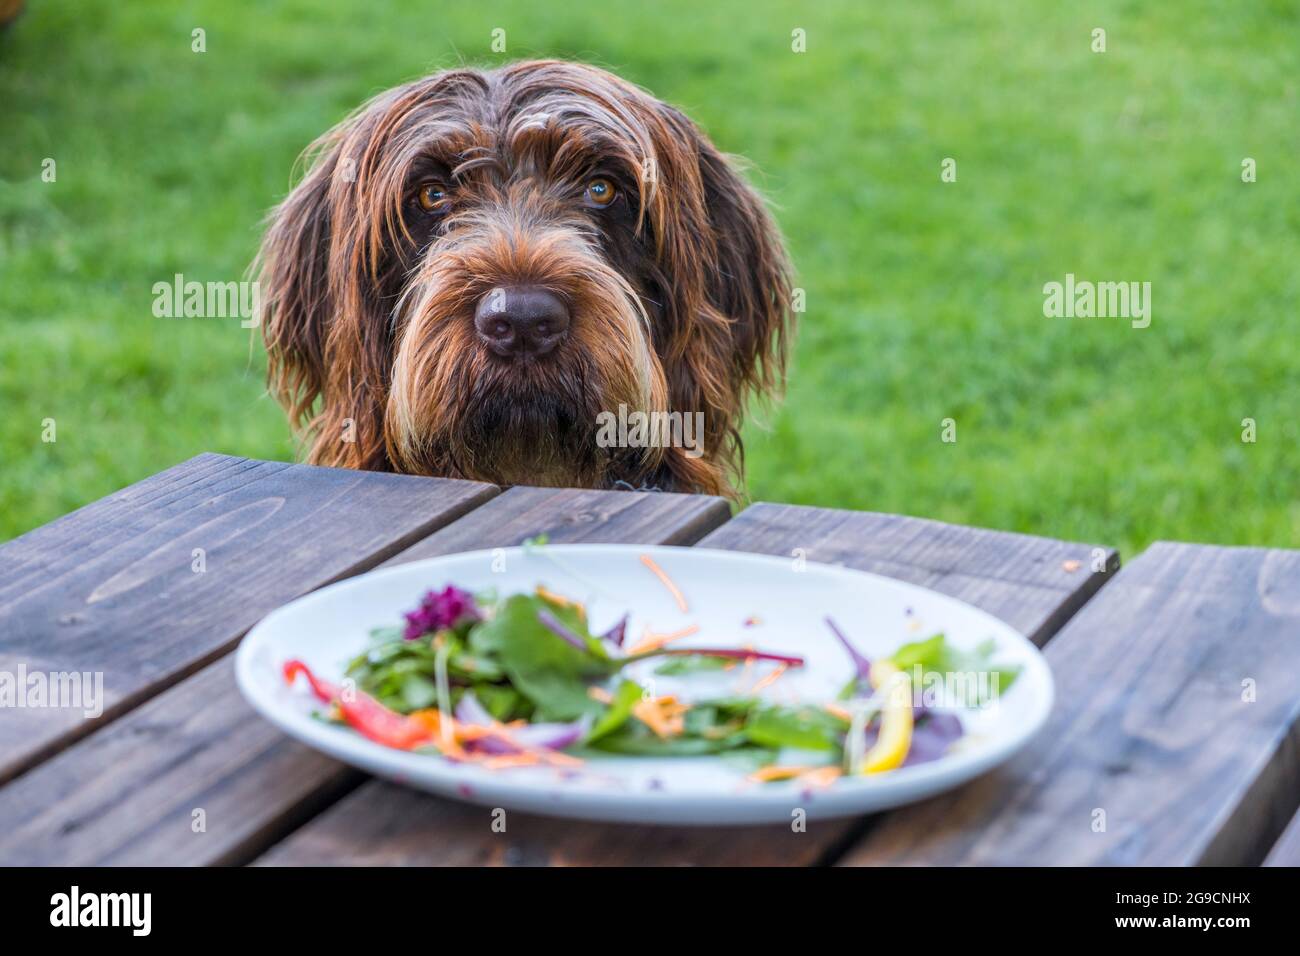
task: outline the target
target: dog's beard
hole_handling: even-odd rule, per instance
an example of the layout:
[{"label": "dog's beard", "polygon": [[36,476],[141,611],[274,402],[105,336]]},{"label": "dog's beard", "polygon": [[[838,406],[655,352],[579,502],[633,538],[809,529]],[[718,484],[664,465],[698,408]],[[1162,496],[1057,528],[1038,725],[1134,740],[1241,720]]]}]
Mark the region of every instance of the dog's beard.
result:
[{"label": "dog's beard", "polygon": [[598,391],[587,387],[597,373],[580,360],[569,360],[566,368],[539,369],[536,364],[507,366],[489,358],[486,370],[470,383],[470,393],[446,444],[455,472],[503,484],[567,485],[599,483],[608,464],[595,442],[595,418],[598,411]]},{"label": "dog's beard", "polygon": [[[385,422],[387,451],[396,468],[405,472],[457,476],[501,484],[595,487],[652,473],[664,450],[655,448],[601,448],[597,440],[599,414],[624,406],[649,412],[667,407],[664,374],[649,344],[645,316],[629,283],[584,244],[552,241],[533,246],[531,257],[506,257],[505,269],[500,245],[486,251],[482,243],[441,249],[407,291],[397,313],[404,326],[400,334]],[[478,340],[473,325],[474,304],[494,287],[514,282],[543,285],[568,301],[572,317],[569,336],[552,355],[507,361],[491,354]]]}]

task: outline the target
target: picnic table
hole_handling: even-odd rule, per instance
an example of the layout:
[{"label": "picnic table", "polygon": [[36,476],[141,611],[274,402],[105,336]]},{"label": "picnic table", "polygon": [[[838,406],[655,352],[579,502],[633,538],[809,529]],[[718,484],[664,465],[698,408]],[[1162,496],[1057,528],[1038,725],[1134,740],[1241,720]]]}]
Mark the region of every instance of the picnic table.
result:
[{"label": "picnic table", "polygon": [[[0,546],[0,674],[102,673],[102,712],[33,706],[0,707],[0,864],[432,864],[543,865],[590,864],[1300,864],[1300,734],[1300,552],[1159,542],[1122,566],[1114,549],[902,516],[761,503],[737,511],[714,496],[539,488],[330,469],[204,453]],[[576,822],[510,812],[506,833],[493,829],[491,808],[442,799],[368,777],[287,738],[251,710],[234,686],[232,652],[245,632],[264,615],[301,594],[370,569],[459,551],[514,545],[544,533],[550,541],[689,545],[788,556],[858,568],[942,591],[1004,619],[1044,648],[1058,688],[1050,723],[1025,751],[998,770],[924,803],[861,819],[808,821],[804,833],[789,827],[654,827]]]}]

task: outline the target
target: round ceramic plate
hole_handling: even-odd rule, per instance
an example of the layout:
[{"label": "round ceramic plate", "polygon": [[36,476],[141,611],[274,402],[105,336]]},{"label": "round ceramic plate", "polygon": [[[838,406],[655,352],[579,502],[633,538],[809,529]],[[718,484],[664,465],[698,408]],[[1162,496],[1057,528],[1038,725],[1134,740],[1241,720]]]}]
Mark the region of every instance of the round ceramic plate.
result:
[{"label": "round ceramic plate", "polygon": [[[515,548],[459,554],[374,571],[316,591],[272,613],[251,630],[237,651],[237,683],[253,707],[287,734],[339,760],[406,785],[488,806],[596,820],[667,824],[788,823],[797,809],[814,818],[863,814],[917,800],[961,784],[1011,757],[1042,726],[1052,705],[1053,683],[1044,658],[1025,637],[986,613],[946,596],[889,578],[812,562],[696,548],[548,544],[540,548]],[[492,589],[503,596],[541,586],[586,602],[593,634],[601,632],[627,612],[629,642],[647,628],[659,634],[697,623],[700,631],[675,646],[753,647],[804,657],[806,666],[790,670],[760,694],[777,702],[830,702],[853,675],[852,663],[823,621],[829,615],[868,658],[884,657],[902,645],[943,631],[952,646],[966,651],[991,640],[995,664],[1021,667],[1016,680],[992,705],[959,711],[967,733],[947,755],[935,761],[815,787],[795,782],[755,783],[735,761],[720,757],[646,758],[609,755],[587,760],[578,771],[539,767],[497,770],[379,746],[347,728],[312,716],[321,707],[301,681],[290,688],[281,675],[282,662],[297,657],[327,680],[341,680],[345,663],[368,647],[370,628],[397,625],[426,591],[451,584],[476,592]],[[658,694],[675,693],[688,700],[748,690],[763,672],[743,667],[671,678],[654,673],[655,661],[644,661],[631,674]],[[683,591],[690,609],[685,613],[640,558],[649,554]]]}]

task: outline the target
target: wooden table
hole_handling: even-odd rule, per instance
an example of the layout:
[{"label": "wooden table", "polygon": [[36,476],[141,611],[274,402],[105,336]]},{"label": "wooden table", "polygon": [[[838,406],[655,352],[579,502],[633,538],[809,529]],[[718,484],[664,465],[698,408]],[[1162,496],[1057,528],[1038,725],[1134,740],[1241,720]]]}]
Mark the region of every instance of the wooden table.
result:
[{"label": "wooden table", "polygon": [[[1291,822],[1300,795],[1300,552],[1158,543],[1123,567],[1112,549],[904,517],[759,503],[732,515],[726,502],[703,496],[527,488],[325,469],[204,454],[0,546],[0,674],[102,672],[104,710],[0,707],[0,864],[1162,864],[1300,863],[1300,822]],[[372,779],[289,740],[252,712],[235,689],[231,651],[259,617],[304,592],[378,566],[463,550],[513,545],[544,532],[553,541],[697,545],[789,556],[792,552],[925,585],[986,609],[1042,644],[1058,684],[1058,701],[1048,726],[1027,751],[1002,768],[940,798],[868,819],[809,823],[807,828],[665,828],[577,823],[511,813],[507,834],[493,833],[489,809],[428,796]]]}]

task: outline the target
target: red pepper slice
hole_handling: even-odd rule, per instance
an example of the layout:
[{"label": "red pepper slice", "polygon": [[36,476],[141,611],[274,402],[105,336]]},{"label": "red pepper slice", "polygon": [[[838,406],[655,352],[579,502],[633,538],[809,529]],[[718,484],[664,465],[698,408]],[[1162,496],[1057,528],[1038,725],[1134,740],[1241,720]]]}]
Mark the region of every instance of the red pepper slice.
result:
[{"label": "red pepper slice", "polygon": [[347,723],[364,736],[384,746],[405,750],[433,742],[433,735],[427,723],[388,709],[372,697],[359,691],[353,692],[349,701],[337,685],[316,677],[304,662],[295,659],[284,663],[283,670],[286,681],[292,683],[300,672],[304,675],[317,697],[324,702],[336,705]]}]

